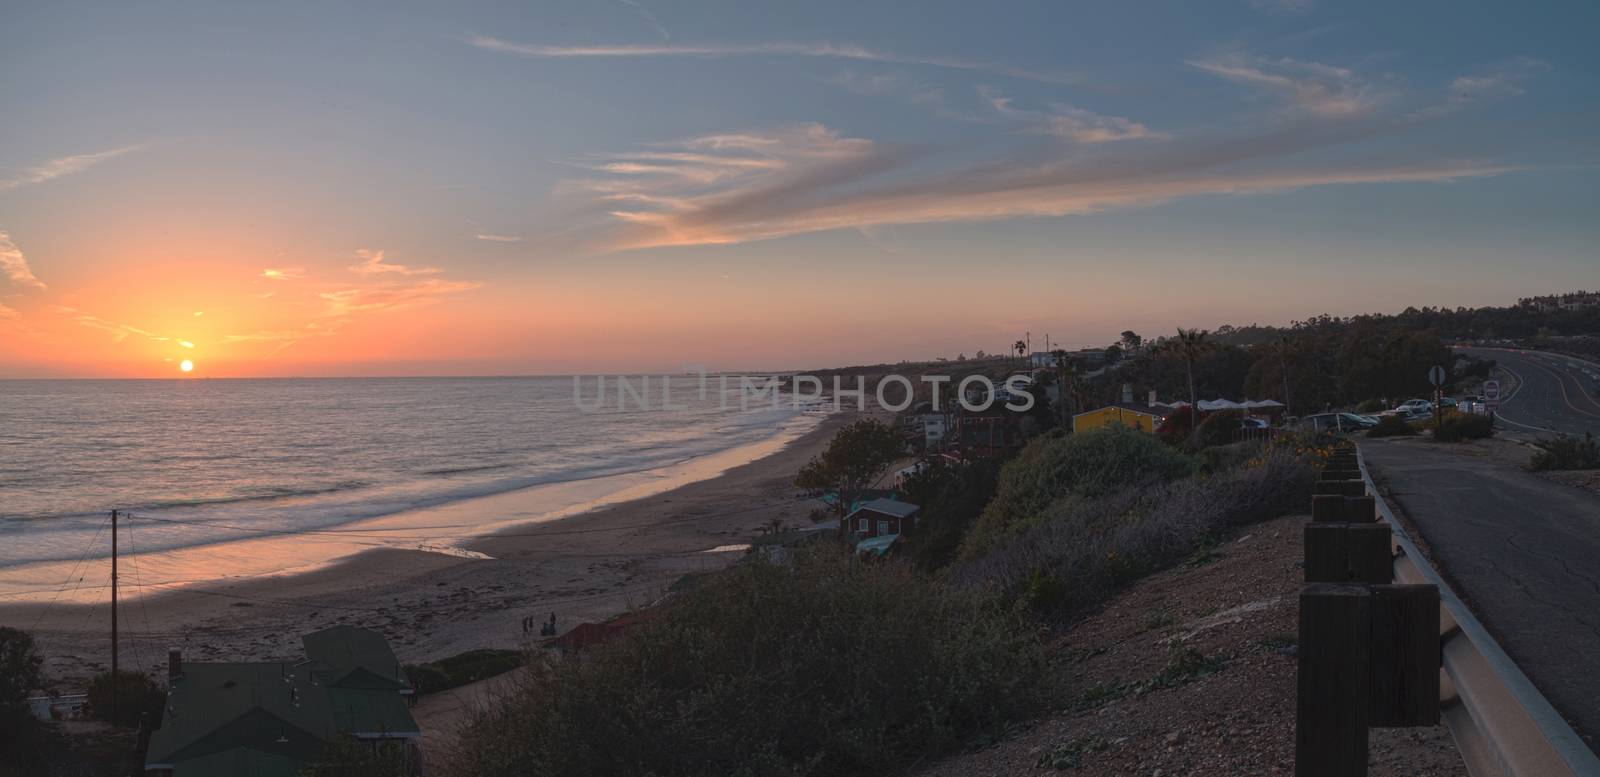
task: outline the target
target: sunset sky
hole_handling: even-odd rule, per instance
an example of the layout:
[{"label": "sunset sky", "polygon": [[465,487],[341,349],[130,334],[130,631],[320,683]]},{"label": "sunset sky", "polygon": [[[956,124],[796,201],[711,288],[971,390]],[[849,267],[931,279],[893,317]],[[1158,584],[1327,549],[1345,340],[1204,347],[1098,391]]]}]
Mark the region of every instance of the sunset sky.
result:
[{"label": "sunset sky", "polygon": [[588,2],[420,3],[39,3],[7,5],[0,30],[0,376],[177,377],[185,359],[199,376],[501,374],[814,367],[1003,350],[1026,331],[1073,346],[1108,343],[1127,327],[1145,333],[1439,305],[1510,305],[1518,296],[1600,287],[1596,3],[1333,2],[1326,0],[1005,4],[594,0]]}]

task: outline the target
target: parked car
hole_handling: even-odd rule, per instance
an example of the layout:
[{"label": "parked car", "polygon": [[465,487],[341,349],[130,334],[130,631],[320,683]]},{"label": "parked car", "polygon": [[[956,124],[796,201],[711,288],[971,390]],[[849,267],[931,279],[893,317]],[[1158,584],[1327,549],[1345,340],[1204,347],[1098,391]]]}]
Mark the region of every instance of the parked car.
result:
[{"label": "parked car", "polygon": [[1395,408],[1397,410],[1405,410],[1412,413],[1431,414],[1433,410],[1433,405],[1430,401],[1423,399],[1410,399],[1402,403]]},{"label": "parked car", "polygon": [[1360,431],[1371,428],[1377,424],[1376,420],[1368,417],[1346,412],[1335,412],[1318,414],[1307,416],[1301,419],[1300,423],[1309,426],[1313,431],[1346,433]]},{"label": "parked car", "polygon": [[1374,427],[1378,424],[1378,420],[1369,416],[1353,413],[1341,413],[1340,416],[1346,423],[1352,424],[1361,429],[1368,429]]},{"label": "parked car", "polygon": [[1432,418],[1432,410],[1431,405],[1425,409],[1413,407],[1406,407],[1400,408],[1385,414],[1388,415],[1396,416],[1408,422],[1426,420]]}]

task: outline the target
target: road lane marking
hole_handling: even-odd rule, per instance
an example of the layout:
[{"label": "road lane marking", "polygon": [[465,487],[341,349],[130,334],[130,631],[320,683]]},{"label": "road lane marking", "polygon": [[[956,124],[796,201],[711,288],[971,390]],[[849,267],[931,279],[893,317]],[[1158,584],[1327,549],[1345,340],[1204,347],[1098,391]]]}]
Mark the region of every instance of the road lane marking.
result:
[{"label": "road lane marking", "polygon": [[[1521,393],[1528,383],[1517,371],[1506,365],[1503,360],[1499,366],[1512,374],[1517,380],[1517,385],[1511,395],[1502,400],[1502,404],[1507,404]],[[1555,430],[1519,422],[1511,419],[1502,412],[1496,412],[1495,418],[1520,427],[1559,435],[1564,433]]]}]

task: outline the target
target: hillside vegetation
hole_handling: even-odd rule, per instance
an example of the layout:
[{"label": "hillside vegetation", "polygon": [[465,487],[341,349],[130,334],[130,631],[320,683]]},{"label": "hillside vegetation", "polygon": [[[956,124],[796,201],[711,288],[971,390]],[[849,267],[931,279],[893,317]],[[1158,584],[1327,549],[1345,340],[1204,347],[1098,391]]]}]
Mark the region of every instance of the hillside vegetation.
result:
[{"label": "hillside vegetation", "polygon": [[1205,563],[1212,543],[1227,530],[1302,508],[1309,498],[1314,450],[1284,438],[1273,448],[1248,442],[1185,453],[1152,434],[1114,427],[1071,435],[1056,432],[1039,436],[1006,463],[935,464],[907,485],[929,518],[893,558],[853,559],[845,547],[827,540],[802,547],[783,565],[757,554],[723,572],[706,574],[623,638],[570,658],[534,655],[525,687],[477,717],[463,733],[451,773],[479,777],[522,775],[818,775],[899,773],[916,762],[990,740],[1058,705],[1067,676],[1049,639],[1063,625],[1143,575],[1184,562]]},{"label": "hillside vegetation", "polygon": [[465,732],[455,773],[487,777],[506,775],[803,775],[879,773],[925,755],[946,752],[972,738],[1042,711],[1052,677],[1038,633],[990,593],[960,591],[919,577],[902,564],[854,565],[840,549],[829,545],[812,548],[787,567],[756,561],[727,570],[681,597],[625,640],[609,644],[579,660],[538,660],[526,687],[500,708],[486,712]]},{"label": "hillside vegetation", "polygon": [[1031,442],[1001,470],[998,492],[984,510],[962,544],[961,558],[968,561],[981,557],[1021,529],[1071,508],[1073,504],[1123,491],[1136,491],[1141,485],[1166,482],[1191,475],[1198,469],[1199,461],[1166,445],[1154,436],[1116,425],[1080,434],[1049,433]]}]

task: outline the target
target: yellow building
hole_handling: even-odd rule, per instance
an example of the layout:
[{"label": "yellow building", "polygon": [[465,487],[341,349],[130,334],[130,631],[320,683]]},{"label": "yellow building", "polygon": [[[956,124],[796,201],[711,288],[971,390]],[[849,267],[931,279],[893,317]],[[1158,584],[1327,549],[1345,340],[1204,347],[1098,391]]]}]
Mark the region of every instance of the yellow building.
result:
[{"label": "yellow building", "polygon": [[1154,432],[1164,417],[1154,408],[1130,403],[1110,405],[1094,410],[1078,414],[1073,417],[1073,431],[1077,433],[1114,424],[1118,424],[1148,432]]}]

